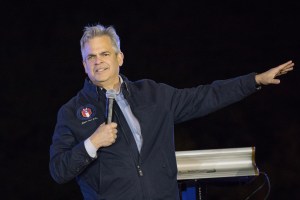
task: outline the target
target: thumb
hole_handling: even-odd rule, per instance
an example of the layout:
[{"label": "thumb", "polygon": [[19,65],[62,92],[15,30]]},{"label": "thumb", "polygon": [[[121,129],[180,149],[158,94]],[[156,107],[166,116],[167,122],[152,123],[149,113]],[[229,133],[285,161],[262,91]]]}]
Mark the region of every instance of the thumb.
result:
[{"label": "thumb", "polygon": [[273,79],[272,82],[272,84],[280,84],[280,80],[278,79]]}]

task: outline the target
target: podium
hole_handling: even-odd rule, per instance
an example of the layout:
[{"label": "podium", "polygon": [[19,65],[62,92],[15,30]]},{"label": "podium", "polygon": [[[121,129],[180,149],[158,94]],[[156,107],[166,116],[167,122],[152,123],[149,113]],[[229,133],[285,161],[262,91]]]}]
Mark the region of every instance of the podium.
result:
[{"label": "podium", "polygon": [[242,180],[246,180],[250,177],[257,176],[259,175],[259,170],[256,165],[255,160],[255,147],[244,147],[242,148],[212,149],[208,150],[180,151],[176,151],[176,156],[178,172],[177,178],[180,195],[181,200],[207,200],[206,183],[224,179],[238,182]]}]

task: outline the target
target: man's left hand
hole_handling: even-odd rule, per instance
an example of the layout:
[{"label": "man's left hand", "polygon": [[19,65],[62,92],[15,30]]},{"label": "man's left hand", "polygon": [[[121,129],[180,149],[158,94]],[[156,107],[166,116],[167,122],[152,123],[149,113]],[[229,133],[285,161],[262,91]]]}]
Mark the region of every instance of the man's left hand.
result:
[{"label": "man's left hand", "polygon": [[256,81],[258,85],[264,85],[275,84],[279,84],[280,82],[280,80],[275,78],[282,75],[288,73],[288,72],[293,70],[294,63],[291,61],[289,61],[276,67],[272,68],[267,71],[256,75],[255,78]]}]

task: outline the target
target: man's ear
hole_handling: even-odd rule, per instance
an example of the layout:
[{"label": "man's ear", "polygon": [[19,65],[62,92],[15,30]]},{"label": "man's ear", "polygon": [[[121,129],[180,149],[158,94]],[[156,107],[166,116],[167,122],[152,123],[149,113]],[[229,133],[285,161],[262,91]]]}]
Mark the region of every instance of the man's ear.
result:
[{"label": "man's ear", "polygon": [[120,52],[117,54],[117,58],[119,66],[122,66],[123,65],[124,55],[122,52]]},{"label": "man's ear", "polygon": [[84,68],[85,73],[87,73],[86,66],[85,60],[84,62],[82,59],[82,63]]}]

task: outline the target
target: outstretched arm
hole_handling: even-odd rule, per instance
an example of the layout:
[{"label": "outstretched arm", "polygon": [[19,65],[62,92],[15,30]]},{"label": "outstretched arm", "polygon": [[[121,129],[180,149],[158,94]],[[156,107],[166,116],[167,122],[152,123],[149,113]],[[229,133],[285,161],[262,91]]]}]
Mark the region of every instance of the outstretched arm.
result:
[{"label": "outstretched arm", "polygon": [[294,63],[291,61],[289,61],[276,67],[272,68],[267,71],[256,75],[255,78],[256,81],[258,85],[264,85],[275,84],[279,84],[280,82],[280,80],[275,78],[284,74],[288,73],[288,72],[293,70]]}]

